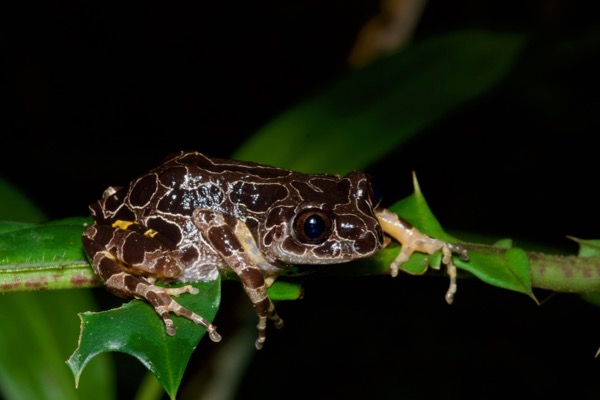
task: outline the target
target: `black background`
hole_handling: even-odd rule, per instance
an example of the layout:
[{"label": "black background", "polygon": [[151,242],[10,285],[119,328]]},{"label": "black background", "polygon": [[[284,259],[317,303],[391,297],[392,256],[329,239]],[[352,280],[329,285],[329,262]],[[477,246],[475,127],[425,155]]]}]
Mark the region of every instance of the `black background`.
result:
[{"label": "black background", "polygon": [[[52,2],[41,5],[23,3],[2,15],[1,48],[0,175],[33,199],[51,219],[87,214],[87,207],[109,185],[118,185],[153,166],[171,151],[191,149],[226,158],[253,132],[272,117],[324,87],[348,68],[345,61],[360,25],[377,11],[377,2],[280,1],[107,5],[89,2]],[[568,395],[572,398],[599,398],[599,365],[593,356],[600,343],[598,310],[572,295],[537,293],[546,302],[540,307],[524,296],[468,280],[461,281],[456,303],[450,307],[443,302],[446,280],[402,276],[398,278],[339,278],[307,283],[302,301],[279,304],[287,326],[281,331],[270,330],[267,345],[255,358],[240,389],[240,398],[323,397],[337,396],[383,398],[506,398],[517,393],[525,396]],[[536,1],[524,2],[476,1],[429,2],[415,34],[415,40],[469,26],[523,32],[531,39],[514,72],[495,89],[446,117],[418,138],[367,169],[378,181],[388,203],[411,193],[410,171],[416,170],[425,196],[444,227],[539,243],[576,251],[564,236],[598,238],[597,145],[599,122],[598,80],[600,44],[597,13],[585,1]],[[223,326],[240,288],[226,285],[223,310],[217,321]],[[193,368],[202,366],[203,349],[198,349],[187,379],[193,380]],[[124,393],[134,390],[121,381]],[[344,157],[333,148],[331,157]]]}]

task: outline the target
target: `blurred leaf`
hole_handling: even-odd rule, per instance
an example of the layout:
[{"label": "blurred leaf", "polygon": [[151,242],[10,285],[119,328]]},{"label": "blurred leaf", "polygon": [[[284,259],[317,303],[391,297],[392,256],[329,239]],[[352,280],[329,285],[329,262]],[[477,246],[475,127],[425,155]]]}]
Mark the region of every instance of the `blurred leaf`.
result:
[{"label": "blurred leaf", "polygon": [[343,174],[353,169],[362,169],[391,151],[452,110],[488,90],[509,72],[525,42],[524,37],[513,34],[483,31],[468,31],[448,34],[416,42],[401,52],[349,73],[322,93],[278,116],[252,136],[233,156],[238,159],[256,161],[304,172],[318,173],[323,172]]},{"label": "blurred leaf", "polygon": [[45,218],[44,214],[27,198],[1,178],[0,179],[0,220],[10,220],[28,222],[39,222],[44,220]]},{"label": "blurred leaf", "polygon": [[[592,292],[588,293],[585,293],[581,295],[581,299],[590,303],[597,307],[600,307],[600,292]],[[596,357],[599,356],[597,352]]]},{"label": "blurred leaf", "polygon": [[[100,353],[117,351],[126,353],[135,357],[155,375],[171,398],[175,398],[180,383],[191,354],[205,333],[205,329],[189,320],[181,317],[173,316],[174,323],[178,333],[174,336],[168,336],[163,322],[150,305],[141,300],[132,300],[119,308],[102,312],[86,312],[80,315],[82,322],[79,346],[68,361],[77,382],[88,362]],[[195,295],[185,294],[178,298],[179,303],[210,321],[214,320],[220,301],[220,278],[213,281],[192,283],[200,292]]]},{"label": "blurred leaf", "polygon": [[72,374],[65,362],[69,356],[77,339],[79,324],[77,313],[96,308],[90,291],[71,290],[63,291],[26,292],[5,294],[0,297],[0,318],[2,325],[0,332],[0,398],[9,399],[115,399],[114,373],[110,358],[103,356],[92,367],[84,380],[80,389],[75,389]]}]

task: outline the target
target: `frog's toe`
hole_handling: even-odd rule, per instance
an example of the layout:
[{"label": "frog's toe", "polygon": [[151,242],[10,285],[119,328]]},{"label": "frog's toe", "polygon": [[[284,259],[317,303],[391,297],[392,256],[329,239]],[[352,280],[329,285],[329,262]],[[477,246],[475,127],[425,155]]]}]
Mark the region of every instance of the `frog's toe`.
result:
[{"label": "frog's toe", "polygon": [[175,336],[176,334],[176,330],[173,323],[172,319],[169,317],[164,317],[165,316],[162,317],[165,325],[167,334],[170,336]]},{"label": "frog's toe", "polygon": [[469,259],[468,253],[466,249],[462,245],[455,243],[447,243],[447,245],[449,249],[452,253],[457,254],[459,258],[463,261],[468,261]]},{"label": "frog's toe", "polygon": [[276,317],[278,318],[274,320],[274,324],[275,328],[280,329],[283,327],[284,323],[283,319]]}]

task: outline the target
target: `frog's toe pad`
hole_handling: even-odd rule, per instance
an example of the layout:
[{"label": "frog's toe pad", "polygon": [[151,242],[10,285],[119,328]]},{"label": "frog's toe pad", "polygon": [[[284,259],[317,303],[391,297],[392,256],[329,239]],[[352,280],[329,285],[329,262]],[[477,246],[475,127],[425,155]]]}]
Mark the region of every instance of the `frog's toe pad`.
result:
[{"label": "frog's toe pad", "polygon": [[210,339],[214,342],[220,342],[222,339],[221,335],[216,331],[216,327],[212,324],[207,327],[207,332],[209,336]]},{"label": "frog's toe pad", "polygon": [[165,324],[167,334],[170,336],[175,336],[176,334],[176,330],[174,327],[174,326],[173,322],[171,318],[165,318],[164,316],[162,317]]},{"label": "frog's toe pad", "polygon": [[188,289],[189,288],[187,292],[194,295],[199,293],[199,289],[196,288],[190,285],[187,285]]},{"label": "frog's toe pad", "polygon": [[283,327],[284,323],[283,319],[279,318],[278,317],[275,321],[274,319],[274,324],[275,328],[280,329]]}]

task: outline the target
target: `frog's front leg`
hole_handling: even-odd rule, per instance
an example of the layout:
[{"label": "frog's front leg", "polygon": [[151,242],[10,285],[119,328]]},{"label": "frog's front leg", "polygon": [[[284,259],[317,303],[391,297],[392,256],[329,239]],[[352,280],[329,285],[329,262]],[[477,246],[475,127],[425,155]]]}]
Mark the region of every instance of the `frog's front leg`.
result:
[{"label": "frog's front leg", "polygon": [[[266,339],[267,320],[271,319],[274,323],[276,328],[281,328],[284,322],[277,314],[273,303],[267,293],[267,284],[260,266],[268,266],[268,263],[261,254],[247,226],[241,221],[231,216],[210,210],[196,209],[193,214],[193,222],[225,262],[238,276],[247,295],[251,301],[259,319],[258,326],[258,337],[255,343],[257,349],[261,349]],[[268,277],[270,282],[272,277]]]},{"label": "frog's front leg", "polygon": [[399,254],[390,266],[392,276],[397,276],[400,266],[409,259],[413,252],[422,252],[428,254],[432,254],[440,249],[442,253],[442,263],[446,265],[448,274],[450,278],[450,284],[445,297],[448,303],[452,303],[457,289],[457,271],[452,259],[452,253],[457,253],[461,259],[468,260],[467,251],[462,246],[453,243],[449,243],[436,239],[430,237],[421,232],[396,214],[384,208],[375,211],[383,231],[385,233],[397,240],[401,245],[401,249]]},{"label": "frog's front leg", "polygon": [[179,252],[170,248],[156,231],[146,229],[134,222],[117,221],[111,226],[94,224],[86,229],[83,234],[83,243],[95,271],[109,291],[122,297],[133,297],[146,299],[163,320],[168,334],[172,336],[176,333],[170,313],[185,317],[205,327],[212,341],[220,341],[221,337],[216,331],[216,327],[199,315],[184,307],[171,298],[172,295],[177,296],[183,293],[197,294],[198,290],[189,285],[178,288],[165,288],[152,284],[157,279],[176,279],[182,272],[184,267],[180,259]]}]

